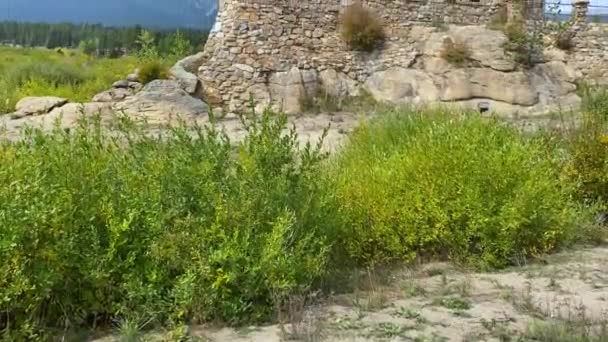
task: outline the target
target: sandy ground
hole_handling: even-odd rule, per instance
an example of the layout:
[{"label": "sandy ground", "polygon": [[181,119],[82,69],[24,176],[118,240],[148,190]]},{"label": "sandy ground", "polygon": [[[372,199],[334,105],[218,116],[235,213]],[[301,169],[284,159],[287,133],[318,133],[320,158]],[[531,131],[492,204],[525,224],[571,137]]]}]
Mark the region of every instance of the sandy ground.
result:
[{"label": "sandy ground", "polygon": [[[569,251],[550,256],[541,262],[512,268],[496,273],[474,273],[460,270],[449,264],[441,263],[427,264],[411,269],[398,269],[371,275],[364,273],[352,284],[357,290],[344,294],[334,295],[283,315],[283,324],[234,328],[206,326],[190,327],[191,341],[233,341],[237,342],[320,341],[340,342],[345,341],[532,341],[522,338],[534,323],[551,322],[606,322],[608,317],[608,246]],[[145,340],[156,341],[166,340],[162,334],[150,334]],[[109,336],[96,342],[115,341],[115,337]]]}]

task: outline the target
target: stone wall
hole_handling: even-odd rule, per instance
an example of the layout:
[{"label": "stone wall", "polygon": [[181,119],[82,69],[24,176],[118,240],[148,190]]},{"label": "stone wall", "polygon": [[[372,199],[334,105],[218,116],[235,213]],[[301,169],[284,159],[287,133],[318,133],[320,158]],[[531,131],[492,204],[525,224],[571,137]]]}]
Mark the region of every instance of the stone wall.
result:
[{"label": "stone wall", "polygon": [[[402,101],[476,102],[488,100],[502,108],[514,108],[518,111],[541,111],[556,103],[575,104],[574,85],[577,81],[592,79],[608,83],[608,25],[585,23],[587,0],[577,0],[571,28],[576,32],[574,49],[568,52],[559,51],[539,60],[540,65],[530,70],[517,66],[509,52],[503,49],[506,39],[502,32],[487,30],[485,24],[495,19],[503,8],[508,18],[517,15],[511,0],[362,0],[365,4],[383,20],[387,38],[383,46],[372,53],[351,52],[340,37],[339,26],[340,13],[355,0],[220,0],[217,23],[200,58],[202,66],[197,71],[202,84],[202,96],[212,107],[230,111],[242,111],[252,97],[260,107],[278,103],[288,112],[299,112],[301,98],[314,96],[319,87],[334,96],[354,96],[363,86],[374,95]],[[439,56],[447,40],[466,43],[472,52],[468,64],[463,67],[451,66]],[[540,16],[542,12],[542,1],[531,0],[527,6]],[[483,82],[467,82],[481,73]],[[515,89],[526,89],[531,95],[516,94]]]},{"label": "stone wall", "polygon": [[[581,81],[593,84],[601,84],[608,85],[608,24],[604,23],[591,23],[588,17],[588,12],[589,0],[573,0],[573,9],[569,23],[569,29],[572,34],[572,50],[561,53],[560,59],[568,63],[577,73],[577,81]],[[554,29],[550,36],[555,40],[558,31]]]},{"label": "stone wall", "polygon": [[206,101],[229,110],[241,110],[252,95],[258,102],[266,104],[276,98],[283,98],[297,94],[285,94],[285,90],[300,93],[308,89],[289,89],[292,82],[313,83],[314,76],[306,70],[322,73],[326,70],[335,71],[345,75],[353,82],[364,82],[371,73],[393,67],[410,67],[418,53],[413,46],[409,33],[411,27],[418,25],[434,25],[438,23],[473,24],[484,24],[491,20],[502,4],[493,0],[369,0],[365,2],[384,22],[388,40],[378,52],[370,54],[353,52],[344,44],[338,31],[340,14],[353,0],[224,0],[220,2],[217,24],[205,48],[203,65],[199,70],[199,77],[203,83]]},{"label": "stone wall", "polygon": [[593,83],[608,85],[608,24],[587,23],[579,25],[576,29],[576,35],[574,39],[575,46],[568,58],[575,69],[581,73],[580,78],[585,81]]}]

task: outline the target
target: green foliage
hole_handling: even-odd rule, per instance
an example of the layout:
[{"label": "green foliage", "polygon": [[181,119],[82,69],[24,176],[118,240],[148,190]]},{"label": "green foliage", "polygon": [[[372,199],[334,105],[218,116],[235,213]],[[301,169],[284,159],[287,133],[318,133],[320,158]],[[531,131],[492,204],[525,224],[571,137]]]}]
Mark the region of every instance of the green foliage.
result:
[{"label": "green foliage", "polygon": [[[95,52],[102,56],[123,55],[137,49],[136,41],[142,30],[141,26],[123,27],[109,27],[98,24],[43,23],[1,21],[0,26],[0,41],[7,42],[26,47],[67,48],[80,47],[83,43],[90,46],[90,42],[95,42]],[[176,32],[161,29],[150,33],[158,44],[158,49],[161,55],[170,55],[172,51],[172,45],[177,35],[199,48],[203,46],[206,41],[208,32],[195,29],[181,29]]]},{"label": "green foliage", "polygon": [[62,53],[44,49],[20,49],[0,47],[0,74],[4,75],[0,79],[0,114],[12,112],[17,101],[21,98],[27,96],[57,96],[64,97],[76,102],[87,102],[96,94],[110,87],[113,82],[124,77],[135,69],[136,63],[135,59],[130,57],[123,57],[119,59],[92,59],[85,55],[67,49]]},{"label": "green foliage", "polygon": [[[297,149],[295,132],[284,133],[287,118],[266,113],[260,119],[245,120],[250,136],[235,147],[218,130],[198,128],[194,134],[182,127],[173,128],[166,137],[146,136],[123,119],[122,134],[107,134],[97,124],[84,122],[70,134],[59,129],[48,135],[35,130],[28,131],[19,142],[0,144],[0,202],[4,203],[0,222],[0,266],[0,333],[52,331],[95,322],[99,325],[117,318],[145,317],[156,322],[195,322],[215,319],[233,323],[269,319],[275,299],[280,299],[294,291],[304,292],[325,272],[335,214],[329,205],[327,188],[318,178],[324,155],[316,145]],[[125,335],[134,336],[141,320],[123,320]]]},{"label": "green foliage", "polygon": [[188,55],[192,52],[192,44],[182,32],[178,30],[175,34],[171,36],[170,43],[169,52],[170,50],[170,55],[177,59],[181,58]]},{"label": "green foliage", "polygon": [[160,57],[158,50],[155,43],[155,37],[151,31],[146,30],[142,30],[136,41],[139,48],[137,55],[140,61],[157,61]]},{"label": "green foliage", "polygon": [[526,66],[531,66],[533,63],[533,55],[540,44],[539,37],[533,32],[529,32],[524,23],[523,20],[515,20],[504,25],[503,30],[508,40],[504,47],[507,51],[511,52],[515,61],[520,64]]},{"label": "green foliage", "polygon": [[455,66],[460,67],[464,66],[469,60],[471,55],[471,52],[467,45],[463,42],[454,42],[448,39],[443,45],[441,52],[441,57],[451,64]]},{"label": "green foliage", "polygon": [[353,50],[372,51],[385,39],[383,24],[379,18],[367,8],[359,3],[356,3],[347,7],[341,18],[341,31],[344,40]]},{"label": "green foliage", "polygon": [[83,53],[90,56],[94,55],[97,52],[99,44],[99,40],[97,39],[88,39],[80,41],[79,45],[79,50]]},{"label": "green foliage", "polygon": [[538,139],[527,138],[512,129],[493,121],[487,121],[474,114],[470,115],[451,113],[440,110],[430,111],[406,110],[402,112],[384,113],[379,120],[363,126],[356,132],[335,164],[333,177],[337,183],[336,191],[341,206],[339,214],[347,221],[341,239],[349,255],[361,264],[370,266],[395,261],[408,261],[420,256],[442,257],[482,268],[507,266],[518,256],[533,256],[548,252],[570,240],[577,205],[569,200],[571,188],[561,182],[553,156]]},{"label": "green foliage", "polygon": [[161,79],[167,79],[169,74],[168,68],[161,62],[157,60],[149,60],[140,65],[138,75],[139,79],[144,85],[154,80]]},{"label": "green foliage", "polygon": [[577,184],[577,195],[579,200],[588,204],[598,204],[604,209],[608,209],[608,90],[602,88],[582,87],[583,108],[582,121],[578,127],[565,133],[564,139],[569,158],[564,168],[564,176]]}]

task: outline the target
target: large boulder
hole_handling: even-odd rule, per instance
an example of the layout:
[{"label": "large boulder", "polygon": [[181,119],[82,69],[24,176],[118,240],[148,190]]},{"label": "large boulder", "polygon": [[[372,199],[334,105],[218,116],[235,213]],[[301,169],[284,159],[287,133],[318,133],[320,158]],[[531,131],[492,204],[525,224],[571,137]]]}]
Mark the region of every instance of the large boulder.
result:
[{"label": "large boulder", "polygon": [[162,124],[167,123],[174,119],[180,118],[186,120],[192,120],[207,116],[209,109],[206,103],[199,99],[191,96],[183,89],[177,81],[173,80],[154,80],[146,85],[140,92],[135,95],[115,104],[115,109],[132,117],[145,119],[149,124]]},{"label": "large boulder", "polygon": [[176,63],[176,65],[178,65],[182,67],[186,71],[194,74],[198,72],[199,67],[203,64],[205,59],[205,55],[203,52],[199,52],[199,53],[189,56],[186,57]]},{"label": "large boulder", "polygon": [[203,62],[204,56],[202,52],[195,55],[189,56],[179,61],[170,69],[170,73],[173,79],[175,79],[185,91],[200,98],[201,88],[200,81],[196,75],[198,69]]},{"label": "large boulder", "polygon": [[45,114],[49,112],[53,109],[61,106],[67,103],[67,99],[58,97],[46,96],[44,97],[26,97],[20,100],[16,105],[16,110],[11,116],[16,119],[27,116]]},{"label": "large boulder", "polygon": [[575,84],[576,77],[575,72],[571,67],[562,62],[556,61],[552,61],[547,63],[535,65],[530,72],[531,81],[533,86],[539,93],[539,97],[538,112],[559,111],[566,111],[575,110],[579,108],[581,104],[581,99],[576,93],[577,88]]},{"label": "large boulder", "polygon": [[132,95],[134,92],[133,90],[127,87],[128,88],[114,88],[100,93],[94,96],[92,99],[93,102],[117,102],[123,100],[128,96]]},{"label": "large boulder", "polygon": [[395,67],[372,74],[365,83],[365,87],[376,100],[382,101],[395,104],[412,103],[426,103],[438,100],[439,96],[439,91],[430,76],[424,72],[419,70]]},{"label": "large boulder", "polygon": [[328,69],[323,71],[319,73],[319,77],[320,83],[325,93],[335,97],[343,98],[346,97],[359,96],[359,89],[356,81],[350,78],[345,74],[332,69]]},{"label": "large boulder", "polygon": [[538,102],[539,95],[537,90],[533,86],[530,79],[526,73],[520,71],[514,72],[502,72],[487,68],[471,68],[469,69],[460,69],[451,71],[446,74],[445,81],[441,95],[441,101],[450,101],[465,100],[473,98],[480,98],[491,99],[517,105],[528,106],[532,106]]},{"label": "large boulder", "polygon": [[[271,97],[269,88],[264,84],[256,84],[251,86],[247,89],[247,93],[249,98],[253,99],[255,106],[255,112],[260,113],[270,106],[273,106],[272,98]],[[279,109],[278,107],[273,109]]]},{"label": "large boulder", "polygon": [[112,85],[113,88],[128,88],[129,86],[129,81],[125,80],[121,80],[114,82]]},{"label": "large boulder", "polygon": [[276,72],[270,76],[268,87],[272,101],[280,107],[286,113],[291,114],[302,112],[301,101],[307,97],[314,96],[318,86],[318,76],[315,70],[301,70],[294,66],[293,68],[285,72]]},{"label": "large boulder", "polygon": [[16,119],[8,119],[5,117],[0,117],[0,126],[7,128],[5,136],[10,139],[14,139],[18,138],[21,132],[24,127],[34,127],[48,132],[55,128],[69,129],[76,126],[82,117],[100,116],[103,122],[107,123],[111,121],[114,116],[114,112],[110,103],[68,103],[60,107],[55,108],[45,115],[32,116],[28,116]]}]

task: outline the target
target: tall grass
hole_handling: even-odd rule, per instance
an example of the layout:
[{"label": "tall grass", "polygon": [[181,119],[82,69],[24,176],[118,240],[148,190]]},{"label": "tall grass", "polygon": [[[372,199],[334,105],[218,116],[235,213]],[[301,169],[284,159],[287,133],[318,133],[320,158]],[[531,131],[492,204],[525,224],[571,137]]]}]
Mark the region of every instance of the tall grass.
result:
[{"label": "tall grass", "polygon": [[89,102],[94,95],[109,88],[114,81],[124,78],[136,68],[137,60],[133,57],[125,57],[118,59],[95,59],[74,51],[64,50],[60,52],[38,48],[22,49],[0,47],[0,114],[12,112],[17,101],[21,98],[27,96],[61,96],[75,102]]}]

